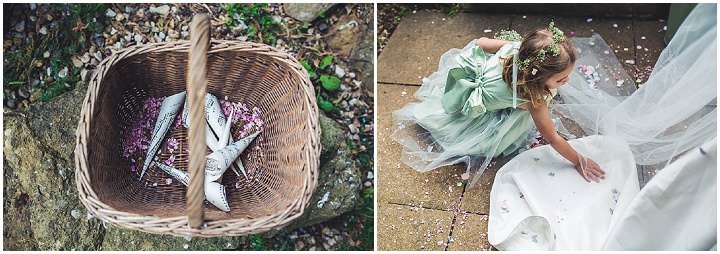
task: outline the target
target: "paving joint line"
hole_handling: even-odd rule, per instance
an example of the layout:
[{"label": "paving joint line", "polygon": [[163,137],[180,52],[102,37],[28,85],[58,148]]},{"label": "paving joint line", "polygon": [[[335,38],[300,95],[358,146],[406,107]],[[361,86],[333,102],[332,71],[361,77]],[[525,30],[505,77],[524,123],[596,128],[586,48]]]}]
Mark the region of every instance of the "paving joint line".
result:
[{"label": "paving joint line", "polygon": [[467,211],[463,211],[468,214],[479,215],[485,215],[489,216],[489,214],[487,214],[479,212]]},{"label": "paving joint line", "polygon": [[[637,46],[638,44],[636,40],[637,34],[635,20],[635,16],[634,14],[631,20],[631,25],[633,32],[633,46],[632,44],[633,52],[633,59],[634,63],[633,66],[636,70],[634,75],[633,76],[633,77],[637,81],[641,71],[638,65],[641,62],[638,58],[638,53]],[[636,84],[636,88],[639,88],[639,83],[634,83]]]},{"label": "paving joint line", "polygon": [[452,212],[452,210],[450,209],[444,210],[436,208],[421,206],[417,206],[405,204],[390,202],[386,202],[386,204],[397,205],[410,207],[417,208],[421,208],[431,210],[448,212]]},{"label": "paving joint line", "polygon": [[466,191],[467,185],[467,180],[463,180],[463,190],[459,199],[458,205],[453,213],[453,218],[449,232],[448,238],[447,239],[448,243],[445,247],[445,251],[448,251],[448,249],[451,243],[452,238],[452,234],[454,230],[456,221],[462,206],[464,195]]},{"label": "paving joint line", "polygon": [[413,84],[402,83],[390,82],[383,82],[379,81],[376,83],[381,84],[397,85],[408,86],[419,86],[421,85]]}]

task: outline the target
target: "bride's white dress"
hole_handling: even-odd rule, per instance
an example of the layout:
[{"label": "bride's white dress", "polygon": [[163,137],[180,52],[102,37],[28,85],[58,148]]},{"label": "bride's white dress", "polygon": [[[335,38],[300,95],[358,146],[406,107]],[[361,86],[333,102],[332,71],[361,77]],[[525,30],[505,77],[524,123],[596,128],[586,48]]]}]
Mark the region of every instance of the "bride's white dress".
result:
[{"label": "bride's white dress", "polygon": [[[520,154],[498,171],[491,191],[488,241],[500,250],[706,250],[716,247],[717,222],[716,149],[717,113],[716,109],[717,87],[717,61],[716,4],[699,4],[685,20],[672,40],[661,55],[648,81],[630,96],[624,96],[622,91],[613,88],[614,80],[595,79],[598,83],[591,87],[577,72],[571,76],[571,82],[558,90],[563,103],[552,105],[553,113],[574,120],[590,136],[569,141],[571,145],[580,153],[595,160],[606,172],[606,179],[598,183],[587,183],[565,159],[548,146],[539,147]],[[635,165],[656,165],[662,169],[640,192]],[[587,47],[578,47],[582,58],[618,62],[592,48],[598,45],[593,43]],[[560,132],[569,133],[559,125]]]},{"label": "bride's white dress", "polygon": [[599,250],[603,243],[602,238],[607,235],[610,227],[616,219],[614,214],[623,212],[639,190],[638,178],[633,157],[627,144],[619,138],[597,135],[569,141],[571,145],[580,153],[595,159],[606,172],[606,179],[598,183],[585,181],[570,163],[549,146],[543,146],[521,153],[499,170],[494,181],[491,196],[489,227],[489,242],[497,248],[503,250]]}]

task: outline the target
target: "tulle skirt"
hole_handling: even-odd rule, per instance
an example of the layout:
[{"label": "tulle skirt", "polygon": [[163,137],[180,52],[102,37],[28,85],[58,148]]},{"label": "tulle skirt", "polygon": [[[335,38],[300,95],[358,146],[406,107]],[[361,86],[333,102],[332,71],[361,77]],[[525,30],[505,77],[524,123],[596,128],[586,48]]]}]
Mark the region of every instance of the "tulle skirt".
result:
[{"label": "tulle skirt", "polygon": [[526,110],[518,108],[509,108],[486,112],[475,118],[467,116],[459,112],[447,114],[440,103],[444,91],[448,73],[450,69],[460,67],[455,59],[457,55],[472,48],[475,42],[471,41],[464,49],[452,49],[441,56],[438,71],[423,80],[423,84],[415,95],[419,102],[409,104],[393,113],[394,131],[391,138],[395,141],[403,145],[401,161],[420,172],[426,172],[444,166],[464,162],[467,166],[467,173],[462,177],[470,180],[470,187],[474,184],[493,157],[509,155],[523,147],[527,147],[535,133],[534,124],[530,115]]}]

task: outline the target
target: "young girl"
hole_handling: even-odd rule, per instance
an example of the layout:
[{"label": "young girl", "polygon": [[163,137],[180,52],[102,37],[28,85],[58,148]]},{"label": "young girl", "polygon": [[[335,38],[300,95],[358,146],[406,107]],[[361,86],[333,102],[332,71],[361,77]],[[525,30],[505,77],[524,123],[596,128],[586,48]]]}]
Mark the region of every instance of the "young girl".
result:
[{"label": "young girl", "polygon": [[484,38],[471,42],[462,50],[453,49],[445,53],[441,58],[439,70],[424,80],[416,95],[421,101],[417,103],[412,103],[393,113],[397,127],[391,138],[404,145],[403,161],[417,170],[423,172],[442,166],[465,162],[468,166],[468,171],[462,179],[468,179],[471,172],[475,174],[470,184],[474,185],[493,157],[509,155],[519,150],[532,135],[533,124],[544,138],[554,149],[571,163],[585,180],[598,182],[605,177],[604,172],[594,161],[579,154],[557,133],[547,106],[558,88],[568,81],[577,57],[575,48],[559,29],[551,22],[549,27],[532,31],[521,42]]}]

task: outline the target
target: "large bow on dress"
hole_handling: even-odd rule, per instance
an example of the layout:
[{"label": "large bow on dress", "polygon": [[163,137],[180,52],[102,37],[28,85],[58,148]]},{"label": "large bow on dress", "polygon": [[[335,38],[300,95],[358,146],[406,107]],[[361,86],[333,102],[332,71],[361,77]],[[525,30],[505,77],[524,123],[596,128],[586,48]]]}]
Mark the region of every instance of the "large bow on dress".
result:
[{"label": "large bow on dress", "polygon": [[469,51],[463,52],[455,57],[460,66],[449,71],[444,94],[441,99],[442,105],[447,114],[451,114],[459,111],[466,116],[473,118],[480,116],[487,111],[485,104],[487,100],[492,98],[493,94],[488,91],[485,86],[502,78],[502,75],[485,75],[489,67],[487,63],[488,58],[482,48],[476,46]]}]

